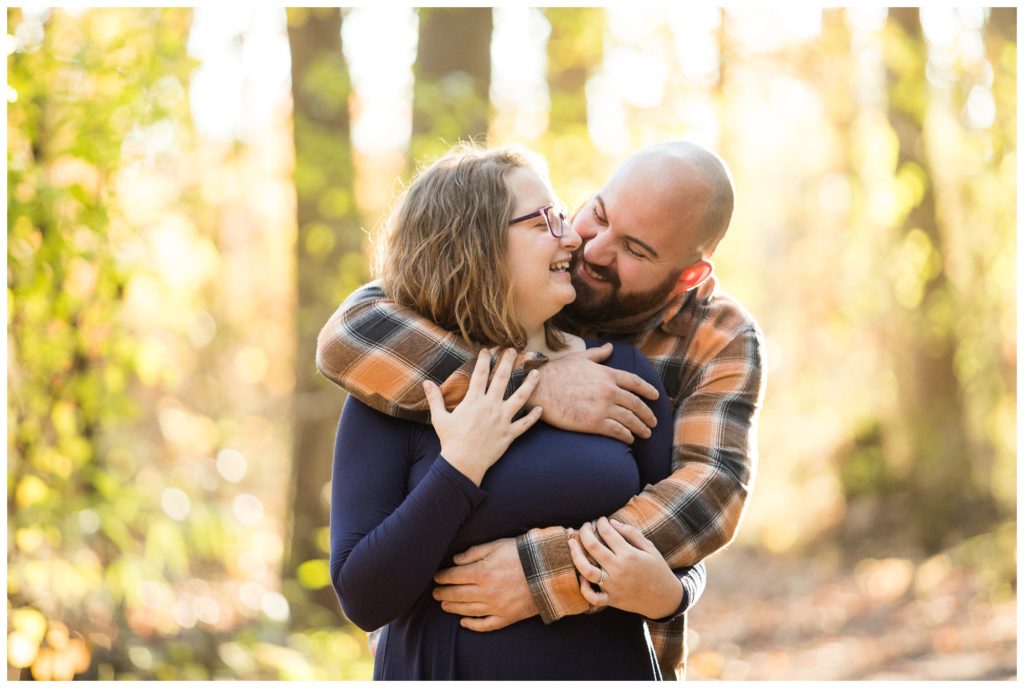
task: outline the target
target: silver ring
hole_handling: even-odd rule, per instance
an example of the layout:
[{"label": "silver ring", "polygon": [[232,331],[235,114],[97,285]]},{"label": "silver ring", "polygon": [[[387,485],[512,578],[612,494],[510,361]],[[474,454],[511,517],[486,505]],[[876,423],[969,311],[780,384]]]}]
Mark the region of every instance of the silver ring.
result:
[{"label": "silver ring", "polygon": [[601,574],[597,583],[599,587],[604,583],[606,577],[606,573],[604,569],[601,569]]}]

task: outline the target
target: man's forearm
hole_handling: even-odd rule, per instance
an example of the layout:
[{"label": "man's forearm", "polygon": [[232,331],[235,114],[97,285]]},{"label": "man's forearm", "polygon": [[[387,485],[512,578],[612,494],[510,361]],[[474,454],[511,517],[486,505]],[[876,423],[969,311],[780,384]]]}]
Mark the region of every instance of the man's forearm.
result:
[{"label": "man's forearm", "polygon": [[464,396],[476,354],[456,336],[388,298],[377,283],[371,283],[354,292],[331,316],[318,337],[316,363],[321,374],[373,408],[389,415],[427,422],[430,412],[421,386],[425,379],[439,384],[448,406],[453,408]]},{"label": "man's forearm", "polygon": [[[730,542],[736,533],[755,474],[756,454],[756,422],[763,386],[759,334],[753,329],[743,332],[723,349],[720,357],[707,367],[700,385],[675,409],[673,454],[675,471],[662,481],[648,486],[610,517],[634,525],[649,539],[673,568],[695,564]],[[563,564],[568,548],[566,530],[547,528],[529,532],[519,538],[520,557],[536,603],[546,623],[586,607],[581,593],[564,582],[570,574]],[[557,587],[548,581],[558,581]]]},{"label": "man's forearm", "polygon": [[571,530],[560,526],[544,528],[536,528],[517,538],[516,542],[520,560],[532,596],[544,623],[550,623],[565,616],[587,612],[590,606],[580,593],[577,574],[568,545]]},{"label": "man's forearm", "polygon": [[[647,488],[614,513],[612,518],[634,525],[652,542],[671,567],[676,568],[694,565],[726,545],[733,539],[745,509],[748,486],[738,481],[734,475],[708,464],[690,463],[658,483]],[[671,511],[666,510],[666,504],[679,505]]]},{"label": "man's forearm", "polygon": [[[372,408],[388,415],[429,423],[429,409],[422,387],[423,382],[429,380],[440,387],[447,409],[455,408],[465,395],[479,349],[469,346],[458,336],[442,328],[411,309],[398,305],[387,297],[378,283],[370,283],[353,293],[331,316],[318,337],[316,361],[320,373]],[[530,369],[540,363],[543,357],[535,352],[517,356],[507,391],[509,395],[521,385]]]}]

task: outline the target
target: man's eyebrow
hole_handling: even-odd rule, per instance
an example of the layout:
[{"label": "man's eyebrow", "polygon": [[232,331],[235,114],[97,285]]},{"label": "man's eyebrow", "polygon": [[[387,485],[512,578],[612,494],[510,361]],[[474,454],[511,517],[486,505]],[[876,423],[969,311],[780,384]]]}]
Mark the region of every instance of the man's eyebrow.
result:
[{"label": "man's eyebrow", "polygon": [[[657,251],[647,243],[631,235],[624,235],[623,238],[630,243],[637,244],[648,252],[652,258],[657,259],[659,258]],[[606,216],[604,201],[600,194],[595,194],[595,203],[600,205],[602,211]]]}]

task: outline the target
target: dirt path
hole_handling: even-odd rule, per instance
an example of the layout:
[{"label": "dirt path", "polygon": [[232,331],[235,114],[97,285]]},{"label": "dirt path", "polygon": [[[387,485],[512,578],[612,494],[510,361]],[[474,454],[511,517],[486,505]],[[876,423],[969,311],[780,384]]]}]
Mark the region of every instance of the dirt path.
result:
[{"label": "dirt path", "polygon": [[900,559],[864,560],[848,571],[835,563],[795,561],[748,550],[734,549],[715,556],[708,563],[710,585],[696,608],[690,614],[688,679],[765,680],[920,680],[1011,680],[1016,678],[1016,599],[1012,591],[992,592],[990,572],[960,570],[946,554],[922,562]]}]

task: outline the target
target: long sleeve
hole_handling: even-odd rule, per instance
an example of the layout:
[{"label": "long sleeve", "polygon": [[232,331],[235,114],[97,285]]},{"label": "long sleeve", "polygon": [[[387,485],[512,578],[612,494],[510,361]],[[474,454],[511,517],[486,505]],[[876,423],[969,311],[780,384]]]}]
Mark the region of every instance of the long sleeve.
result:
[{"label": "long sleeve", "polygon": [[370,631],[405,613],[432,583],[432,577],[441,564],[458,530],[484,497],[486,493],[439,456],[422,479],[409,491],[408,486],[412,431],[408,423],[379,414],[351,397],[346,403],[338,428],[333,469],[330,531],[331,537],[331,580],[346,616],[362,629]]},{"label": "long sleeve", "polygon": [[[429,408],[421,385],[426,379],[439,385],[448,408],[453,408],[464,398],[473,369],[478,350],[468,347],[460,337],[442,328],[413,310],[402,306],[389,299],[378,282],[373,282],[353,292],[328,320],[318,336],[316,363],[320,373],[372,408],[391,416],[429,423]],[[518,388],[528,371],[547,358],[534,352],[518,356],[508,389]]]},{"label": "long sleeve", "polygon": [[698,602],[705,589],[707,576],[705,562],[700,562],[694,566],[678,568],[673,570],[683,589],[683,595],[679,605],[673,613],[660,619],[648,619],[648,623],[659,624],[667,624],[683,615]]},{"label": "long sleeve", "polygon": [[[548,623],[568,615],[584,613],[590,606],[580,592],[576,568],[572,561],[568,546],[569,530],[560,526],[533,529],[517,538],[517,547],[523,569],[542,620]],[[640,489],[657,483],[668,475],[671,469],[672,433],[672,406],[665,393],[663,384],[652,365],[633,347],[615,344],[615,350],[609,362],[617,360],[622,368],[634,372],[661,392],[657,401],[645,400],[658,421],[650,438],[636,440],[632,446],[640,476]]]},{"label": "long sleeve", "polygon": [[[759,331],[746,325],[728,339],[714,338],[719,346],[700,369],[691,392],[683,396],[674,413],[672,457],[674,470],[670,476],[646,488],[609,517],[634,525],[650,539],[673,568],[691,566],[730,542],[741,518],[753,476],[756,453],[756,417],[763,387],[762,346]],[[549,623],[566,615],[584,612],[589,606],[569,577],[575,575],[568,549],[568,531],[561,527],[537,528],[518,538],[519,555],[543,620]]]},{"label": "long sleeve", "polygon": [[707,578],[705,563],[701,562],[692,567],[685,567],[673,570],[684,589],[684,595],[679,607],[670,616],[656,620],[646,620],[655,653],[664,680],[675,680],[676,672],[685,657],[686,612],[698,602],[706,586]]},{"label": "long sleeve", "polygon": [[725,546],[733,537],[741,519],[752,484],[756,462],[756,419],[764,383],[761,336],[756,329],[750,327],[743,330],[702,367],[693,391],[682,398],[674,413],[673,474],[645,490],[612,515],[640,528],[673,567],[692,565]]}]

